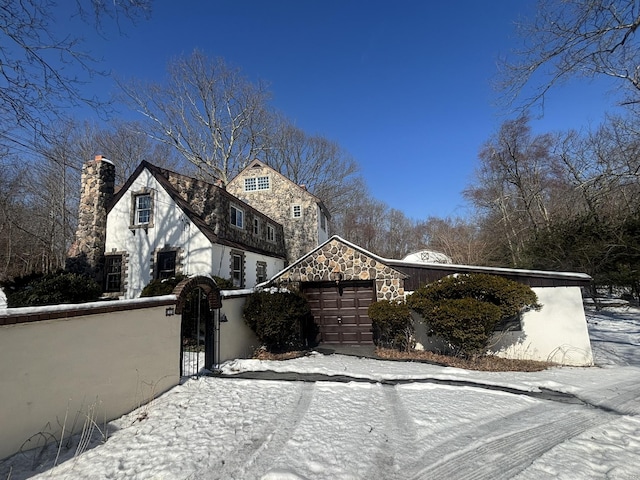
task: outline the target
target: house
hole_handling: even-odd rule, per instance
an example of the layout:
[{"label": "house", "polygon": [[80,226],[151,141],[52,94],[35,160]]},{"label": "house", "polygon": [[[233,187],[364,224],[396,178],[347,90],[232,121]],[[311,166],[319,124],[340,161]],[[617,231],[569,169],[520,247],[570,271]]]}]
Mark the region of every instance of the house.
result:
[{"label": "house", "polygon": [[236,287],[249,288],[264,281],[285,266],[286,255],[284,230],[281,223],[227,191],[222,186],[205,182],[161,168],[144,161],[139,165],[118,192],[114,192],[115,165],[101,155],[83,166],[79,222],[76,239],[69,256],[83,259],[102,278],[105,294],[117,298],[136,298],[151,280],[167,278],[180,274],[186,275],[201,274],[231,279]]},{"label": "house", "polygon": [[[370,303],[379,300],[400,300],[420,286],[452,274],[467,273],[481,273],[497,275],[529,285],[537,295],[543,307],[540,311],[532,311],[522,314],[515,326],[506,332],[496,332],[491,342],[493,351],[497,354],[509,358],[549,361],[572,365],[592,365],[593,359],[582,300],[581,287],[589,285],[591,278],[586,274],[562,272],[552,272],[433,263],[382,258],[337,236],[333,236],[271,278],[267,285],[298,289],[306,296],[319,329],[320,343],[361,345],[373,343],[372,325],[367,313]],[[415,339],[427,349],[438,349],[438,340],[428,337],[424,328],[417,328]]]},{"label": "house", "polygon": [[[330,215],[326,207],[321,200],[307,190],[304,186],[298,185],[269,166],[258,160],[254,160],[226,185],[226,190],[232,194],[258,209],[282,225],[284,230],[287,263],[292,263],[329,238],[329,227]],[[256,223],[255,228],[260,228]]]}]

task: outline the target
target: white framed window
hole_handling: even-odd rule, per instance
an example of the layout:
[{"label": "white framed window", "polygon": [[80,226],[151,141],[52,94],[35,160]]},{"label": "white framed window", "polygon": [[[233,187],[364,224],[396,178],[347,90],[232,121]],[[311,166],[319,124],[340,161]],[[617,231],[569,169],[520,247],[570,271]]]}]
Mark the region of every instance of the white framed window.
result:
[{"label": "white framed window", "polygon": [[142,194],[135,195],[134,200],[134,225],[147,225],[151,223],[152,205],[152,201],[151,194],[146,193]]},{"label": "white framed window", "polygon": [[259,227],[260,223],[258,218],[254,218],[253,227],[253,233],[256,235],[260,234],[259,233]]},{"label": "white framed window", "polygon": [[256,283],[262,283],[266,281],[267,279],[267,264],[266,262],[258,261],[256,265]]},{"label": "white framed window", "polygon": [[269,190],[270,186],[270,176],[260,176],[258,177],[248,177],[244,179],[244,192],[250,192],[260,190]]},{"label": "white framed window", "polygon": [[235,226],[239,228],[244,228],[244,211],[234,205],[230,205],[230,223]]},{"label": "white framed window", "polygon": [[302,206],[300,205],[293,205],[292,208],[292,217],[295,218],[301,218],[302,216]]},{"label": "white framed window", "polygon": [[268,224],[267,227],[267,240],[271,242],[275,241],[275,229],[273,225]]},{"label": "white framed window", "polygon": [[244,287],[244,254],[240,252],[231,252],[231,270],[232,282],[235,287]]},{"label": "white framed window", "polygon": [[260,176],[262,177],[257,177],[257,189],[260,190],[268,190],[270,187],[270,178],[267,176]]},{"label": "white framed window", "polygon": [[255,177],[244,178],[244,190],[247,191],[253,191],[257,190],[257,186],[256,179]]}]

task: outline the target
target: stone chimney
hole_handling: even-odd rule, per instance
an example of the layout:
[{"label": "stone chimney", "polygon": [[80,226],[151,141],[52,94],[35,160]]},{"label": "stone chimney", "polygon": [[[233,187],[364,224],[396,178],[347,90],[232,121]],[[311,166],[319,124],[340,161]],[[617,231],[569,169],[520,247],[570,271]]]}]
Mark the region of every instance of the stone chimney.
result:
[{"label": "stone chimney", "polygon": [[107,204],[113,198],[115,181],[115,166],[112,162],[101,155],[97,155],[94,160],[86,162],[83,166],[81,177],[81,187],[78,224],[74,242],[69,252],[70,261],[67,265],[74,264],[69,270],[91,272],[95,275],[97,280],[101,280],[101,275],[106,239]]}]

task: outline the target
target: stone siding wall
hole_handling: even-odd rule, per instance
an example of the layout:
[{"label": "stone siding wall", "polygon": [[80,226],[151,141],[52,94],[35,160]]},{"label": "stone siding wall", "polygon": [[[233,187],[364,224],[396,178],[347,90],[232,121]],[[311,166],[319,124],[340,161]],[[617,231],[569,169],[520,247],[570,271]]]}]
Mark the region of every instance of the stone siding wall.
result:
[{"label": "stone siding wall", "polygon": [[[275,255],[284,256],[285,250],[283,226],[259,211],[240,199],[236,199],[221,187],[209,183],[172,172],[166,171],[166,178],[182,199],[190,205],[191,209],[201,216],[205,223],[212,228],[218,238],[229,240],[268,252]],[[229,220],[229,210],[232,203],[244,211],[244,225],[242,229],[232,225]],[[275,228],[275,237],[273,241],[267,239],[267,223]],[[259,221],[260,229],[258,233],[254,233],[253,227],[255,218]]]},{"label": "stone siding wall", "polygon": [[115,179],[115,165],[101,156],[96,156],[94,160],[83,164],[81,179],[81,188],[78,223],[75,240],[69,252],[69,256],[86,262],[93,270],[99,280],[105,245],[107,216],[106,209],[107,203],[113,198]]},{"label": "stone siding wall", "polygon": [[332,240],[314,253],[296,263],[296,264],[275,280],[280,283],[291,284],[298,288],[301,282],[341,281],[360,280],[375,280],[377,300],[399,300],[404,299],[404,283],[405,275],[350,246],[336,240]]},{"label": "stone siding wall", "polygon": [[[227,186],[227,191],[263,212],[283,226],[285,247],[287,252],[287,261],[289,265],[318,246],[318,208],[317,199],[303,188],[288,179],[266,165],[256,162],[229,182]],[[245,178],[269,176],[269,190],[244,191]],[[300,218],[293,218],[293,205],[300,205],[302,214]]]}]

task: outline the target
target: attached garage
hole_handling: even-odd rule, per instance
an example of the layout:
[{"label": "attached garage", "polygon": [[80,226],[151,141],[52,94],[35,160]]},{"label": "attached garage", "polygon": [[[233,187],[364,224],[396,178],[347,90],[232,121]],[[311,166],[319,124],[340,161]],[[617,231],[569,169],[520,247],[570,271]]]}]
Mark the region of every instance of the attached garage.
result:
[{"label": "attached garage", "polygon": [[308,300],[314,319],[319,329],[319,339],[320,343],[366,345],[373,343],[372,324],[367,314],[368,308],[376,298],[374,283],[371,279],[367,281],[307,282],[301,282],[300,287],[302,292]]}]

